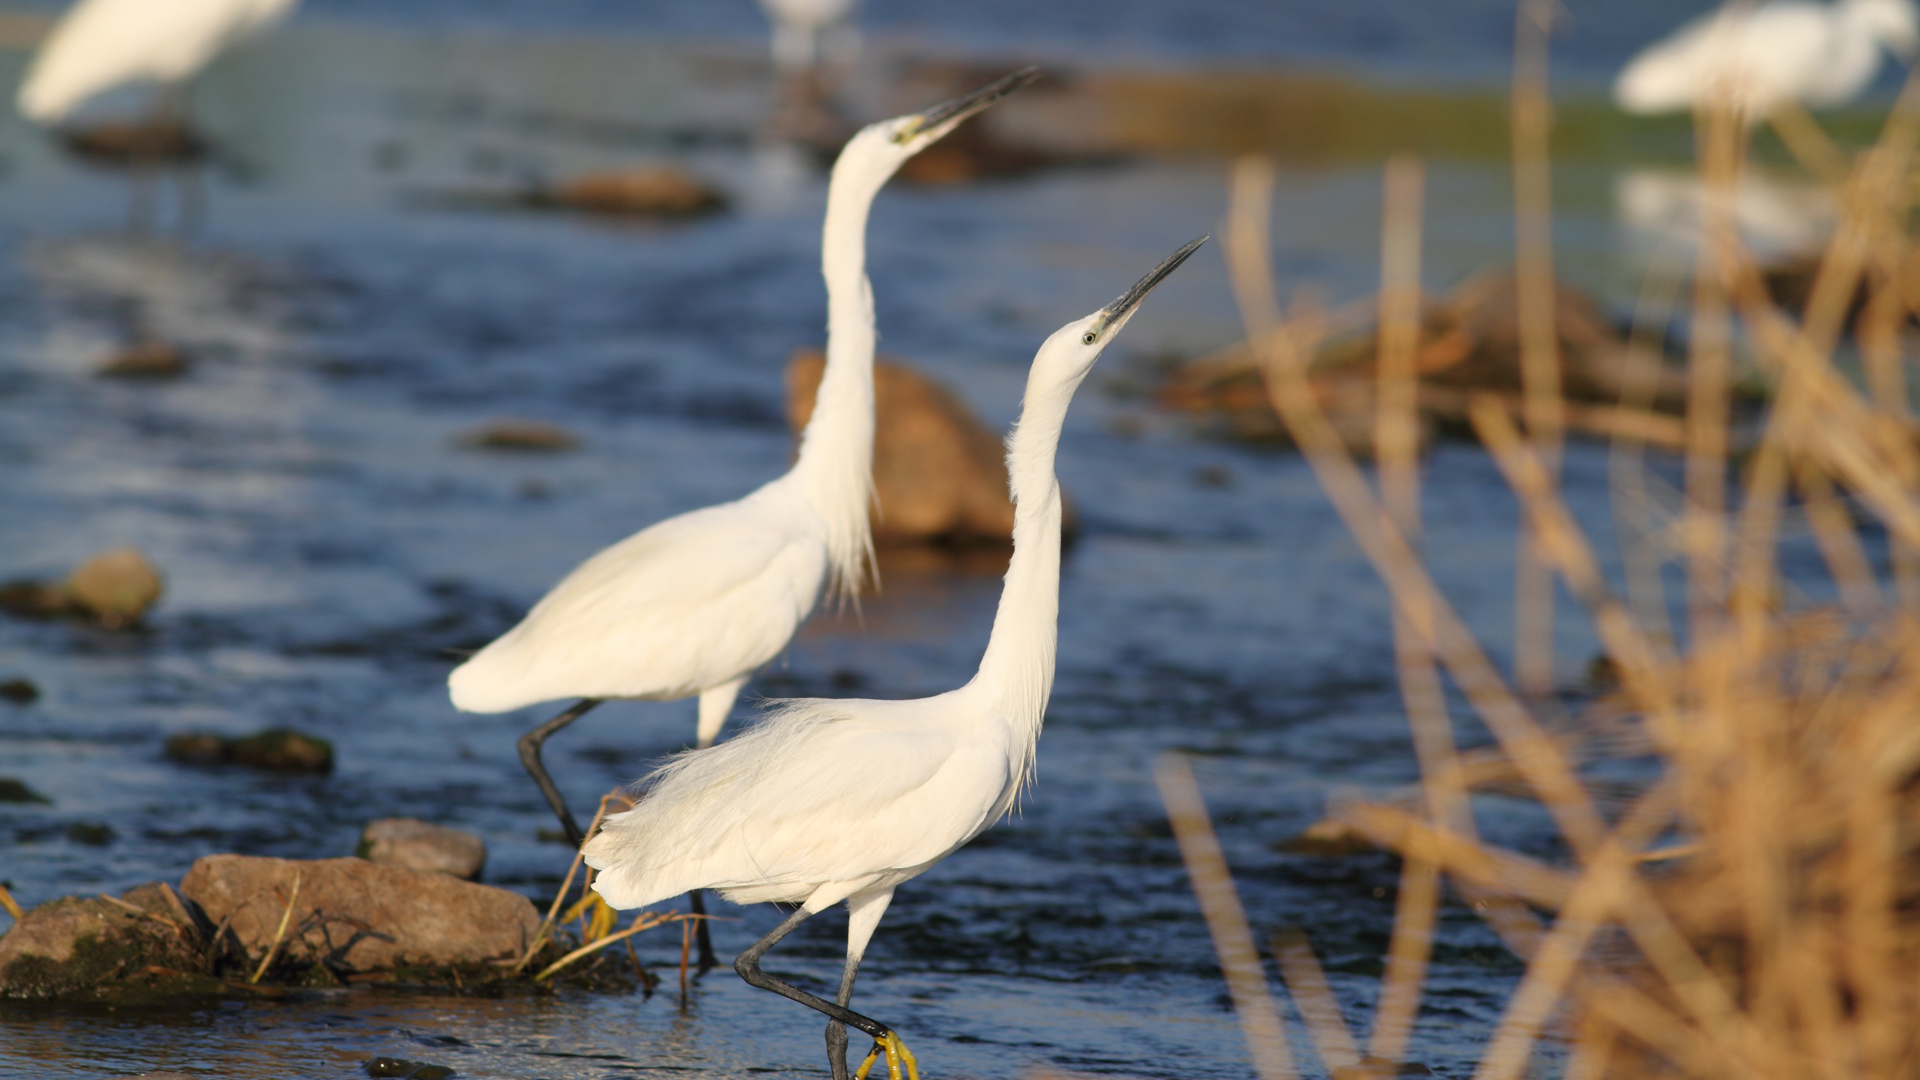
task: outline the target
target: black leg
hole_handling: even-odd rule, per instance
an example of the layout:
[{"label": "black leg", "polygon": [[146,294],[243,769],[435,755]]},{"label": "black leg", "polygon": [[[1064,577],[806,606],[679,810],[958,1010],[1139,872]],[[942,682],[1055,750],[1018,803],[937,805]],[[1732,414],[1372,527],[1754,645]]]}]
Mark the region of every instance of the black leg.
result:
[{"label": "black leg", "polygon": [[859,1029],[877,1040],[886,1039],[893,1034],[887,1026],[842,1006],[824,1000],[765,974],[758,965],[762,956],[810,915],[801,907],[778,927],[740,955],[734,962],[735,971],[752,986],[780,994],[818,1011],[832,1019]]},{"label": "black leg", "polygon": [[[710,938],[708,920],[702,917],[696,921],[695,937],[698,955],[698,972],[703,975],[717,964]],[[702,891],[697,889],[689,893],[691,912],[703,917],[706,913]]]},{"label": "black leg", "polygon": [[570,844],[577,848],[584,842],[584,834],[546,770],[541,758],[542,745],[546,739],[595,707],[604,699],[581,699],[572,707],[523,736],[518,743],[519,755],[524,766],[535,781],[559,819]]},{"label": "black leg", "polygon": [[[833,1080],[848,1080],[849,1072],[846,1059],[846,1052],[849,1040],[845,1025],[836,1020],[829,1020],[826,1031],[826,1040]],[[845,967],[836,1002],[843,1008],[849,1005],[859,961],[850,955]]]}]

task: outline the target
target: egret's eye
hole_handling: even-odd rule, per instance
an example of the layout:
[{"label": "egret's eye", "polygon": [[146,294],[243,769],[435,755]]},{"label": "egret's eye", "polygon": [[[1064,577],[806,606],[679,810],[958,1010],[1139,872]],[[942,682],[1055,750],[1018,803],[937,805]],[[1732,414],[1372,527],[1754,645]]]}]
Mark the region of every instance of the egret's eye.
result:
[{"label": "egret's eye", "polygon": [[1090,346],[1096,342],[1096,333],[1089,331],[1082,335],[1082,344]]}]

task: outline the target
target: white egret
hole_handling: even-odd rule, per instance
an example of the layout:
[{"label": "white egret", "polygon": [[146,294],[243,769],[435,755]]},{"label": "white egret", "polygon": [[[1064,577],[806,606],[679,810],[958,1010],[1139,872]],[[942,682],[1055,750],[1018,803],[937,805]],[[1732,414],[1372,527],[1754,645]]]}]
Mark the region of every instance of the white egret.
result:
[{"label": "white egret", "polygon": [[[1181,248],[1114,302],[1050,335],[1032,362],[1020,418],[1009,439],[1008,468],[1016,509],[1014,549],[988,644],[974,679],[956,691],[909,701],[813,699],[786,701],[750,729],[714,748],[684,752],[654,773],[634,810],[609,817],[584,849],[586,862],[599,871],[594,888],[615,908],[641,907],[690,889],[715,888],[734,903],[782,902],[800,905],[792,915],[738,957],[734,967],[750,985],[779,993],[828,1015],[829,1060],[836,1080],[846,1077],[846,1024],[875,1038],[874,1055],[886,1053],[892,1073],[913,1060],[891,1028],[847,1008],[859,961],[897,886],[925,871],[1005,815],[1032,774],[1037,740],[1054,675],[1063,504],[1053,465],[1066,410],[1075,390],[1151,289],[1206,241],[1204,236]],[[844,900],[849,910],[847,957],[836,1004],[762,973],[761,957],[806,918]]]},{"label": "white egret", "polygon": [[78,0],[52,29],[31,62],[18,94],[18,107],[26,118],[42,124],[59,122],[92,96],[131,83],[155,83],[165,90],[175,90],[223,50],[270,27],[294,8],[299,0]]},{"label": "white egret", "polygon": [[[870,572],[871,548],[868,519],[872,480],[874,308],[865,266],[865,235],[870,206],[882,186],[903,162],[971,116],[1039,76],[1031,67],[927,110],[870,125],[851,139],[833,167],[823,230],[822,267],[828,294],[828,358],[817,411],[803,433],[797,461],[787,473],[739,500],[688,512],[659,522],[588,558],[539,600],[523,620],[450,673],[451,702],[462,711],[493,713],[572,696],[582,700],[519,740],[520,757],[576,846],[583,833],[540,759],[544,741],[607,698],[667,700],[698,696],[696,747],[711,745],[750,674],[780,653],[813,610],[824,587],[852,597]],[[712,956],[701,920],[702,964]]]},{"label": "white egret", "polygon": [[845,26],[857,0],[759,0],[760,5],[773,25],[772,54],[776,67],[788,73],[810,71],[820,62],[823,52],[850,52],[850,48],[822,48],[830,35],[837,33],[857,43],[857,38],[849,38],[853,31]]},{"label": "white egret", "polygon": [[1920,24],[1912,0],[1839,0],[1832,4],[1801,0],[1775,0],[1755,6],[1732,3],[1695,20],[1633,57],[1613,84],[1614,101],[1624,110],[1638,114],[1686,110],[1716,94],[1749,121],[1757,121],[1788,100],[1819,108],[1845,103],[1864,91],[1880,69],[1883,49],[1907,59],[1920,47]]}]

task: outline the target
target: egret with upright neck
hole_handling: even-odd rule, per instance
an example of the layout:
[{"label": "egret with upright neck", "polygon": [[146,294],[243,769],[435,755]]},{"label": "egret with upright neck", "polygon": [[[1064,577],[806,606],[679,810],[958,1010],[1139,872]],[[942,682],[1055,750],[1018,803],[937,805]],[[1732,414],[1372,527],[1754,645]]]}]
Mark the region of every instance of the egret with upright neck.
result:
[{"label": "egret with upright neck", "polygon": [[[638,908],[690,889],[715,888],[734,903],[788,902],[800,908],[737,959],[734,967],[749,984],[781,994],[828,1015],[829,1060],[836,1080],[846,1078],[846,1025],[857,1027],[877,1042],[862,1072],[883,1052],[894,1073],[913,1059],[890,1027],[847,1008],[860,959],[897,886],[925,871],[1004,816],[1029,778],[1054,674],[1063,506],[1053,464],[1067,408],[1076,389],[1152,288],[1208,239],[1204,236],[1181,248],[1115,302],[1054,332],[1033,360],[1019,421],[1008,441],[1008,467],[1016,509],[1014,549],[986,650],[974,678],[958,690],[919,700],[804,699],[785,702],[751,728],[719,747],[682,753],[654,774],[634,810],[611,816],[582,850],[598,874],[594,888],[615,908]],[[849,910],[847,957],[837,1002],[826,1001],[761,972],[759,959],[806,918],[844,900]]]},{"label": "egret with upright neck", "polygon": [[[872,486],[874,307],[865,265],[865,235],[869,209],[878,191],[903,162],[971,116],[1038,77],[1029,68],[931,109],[870,125],[854,136],[836,161],[830,181],[821,255],[829,306],[827,362],[815,413],[803,434],[798,460],[787,473],[739,500],[681,514],[657,523],[587,559],[544,596],[522,621],[450,673],[451,702],[462,711],[494,713],[565,697],[582,699],[519,740],[519,755],[575,846],[584,834],[540,759],[544,740],[608,698],[667,700],[698,696],[697,748],[712,744],[748,677],[785,648],[826,589],[854,596],[870,572],[869,506]],[[700,938],[703,967],[712,961],[703,919]]]}]

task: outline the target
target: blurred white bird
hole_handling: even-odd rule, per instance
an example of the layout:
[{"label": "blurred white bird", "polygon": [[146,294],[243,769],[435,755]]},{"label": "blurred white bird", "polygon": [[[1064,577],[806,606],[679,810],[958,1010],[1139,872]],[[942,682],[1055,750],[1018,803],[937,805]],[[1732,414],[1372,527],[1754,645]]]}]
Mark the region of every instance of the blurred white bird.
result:
[{"label": "blurred white bird", "polygon": [[92,96],[124,85],[149,82],[173,93],[222,50],[271,26],[294,8],[299,0],[78,0],[52,29],[31,62],[17,97],[19,111],[30,120],[44,124],[58,123]]},{"label": "blurred white bird", "polygon": [[[1009,439],[1008,468],[1016,509],[1014,551],[985,653],[974,678],[955,692],[909,701],[809,699],[784,702],[748,731],[712,749],[685,751],[656,772],[634,810],[611,816],[584,848],[585,860],[599,872],[594,887],[613,908],[641,907],[694,888],[715,888],[734,903],[783,902],[801,905],[781,925],[739,956],[734,967],[749,984],[787,996],[827,1015],[829,1057],[836,1080],[845,1079],[846,1023],[874,1037],[876,1045],[861,1073],[883,1052],[893,1073],[913,1059],[889,1027],[846,1008],[863,951],[898,886],[928,869],[1004,816],[1032,775],[1036,744],[1054,676],[1062,510],[1053,461],[1071,395],[1150,290],[1208,239],[1203,236],[1177,251],[1113,303],[1064,327],[1045,340],[1032,364],[1020,418]],[[847,959],[836,1005],[762,973],[761,956],[807,918],[843,900],[849,908]]]},{"label": "blurred white bird", "polygon": [[699,696],[696,747],[711,745],[750,674],[781,652],[815,607],[824,586],[851,598],[871,571],[874,308],[865,268],[865,234],[870,207],[880,188],[902,163],[969,117],[1037,78],[1037,70],[1026,69],[931,109],[870,125],[852,138],[833,167],[823,234],[822,265],[829,297],[827,361],[815,412],[803,433],[797,461],[786,474],[737,501],[696,510],[657,523],[587,559],[544,596],[521,622],[450,673],[452,704],[464,711],[493,713],[570,696],[584,699],[519,740],[520,756],[576,846],[583,834],[540,759],[543,741],[607,698],[668,700]]},{"label": "blurred white bird", "polygon": [[1616,104],[1630,113],[1656,113],[1688,109],[1712,95],[1720,97],[1748,122],[1757,122],[1782,103],[1793,100],[1814,108],[1842,104],[1863,92],[1880,69],[1884,49],[1906,60],[1920,47],[1920,19],[1911,0],[1840,0],[1832,4],[1801,0],[1776,0],[1756,6],[1734,2],[1693,21],[1640,53],[1622,71],[1612,87]]},{"label": "blurred white bird", "polygon": [[857,32],[847,23],[857,0],[759,0],[760,5],[773,24],[772,55],[776,65],[782,71],[792,73],[810,70],[823,59],[823,54],[833,54],[842,59],[858,47]]}]

